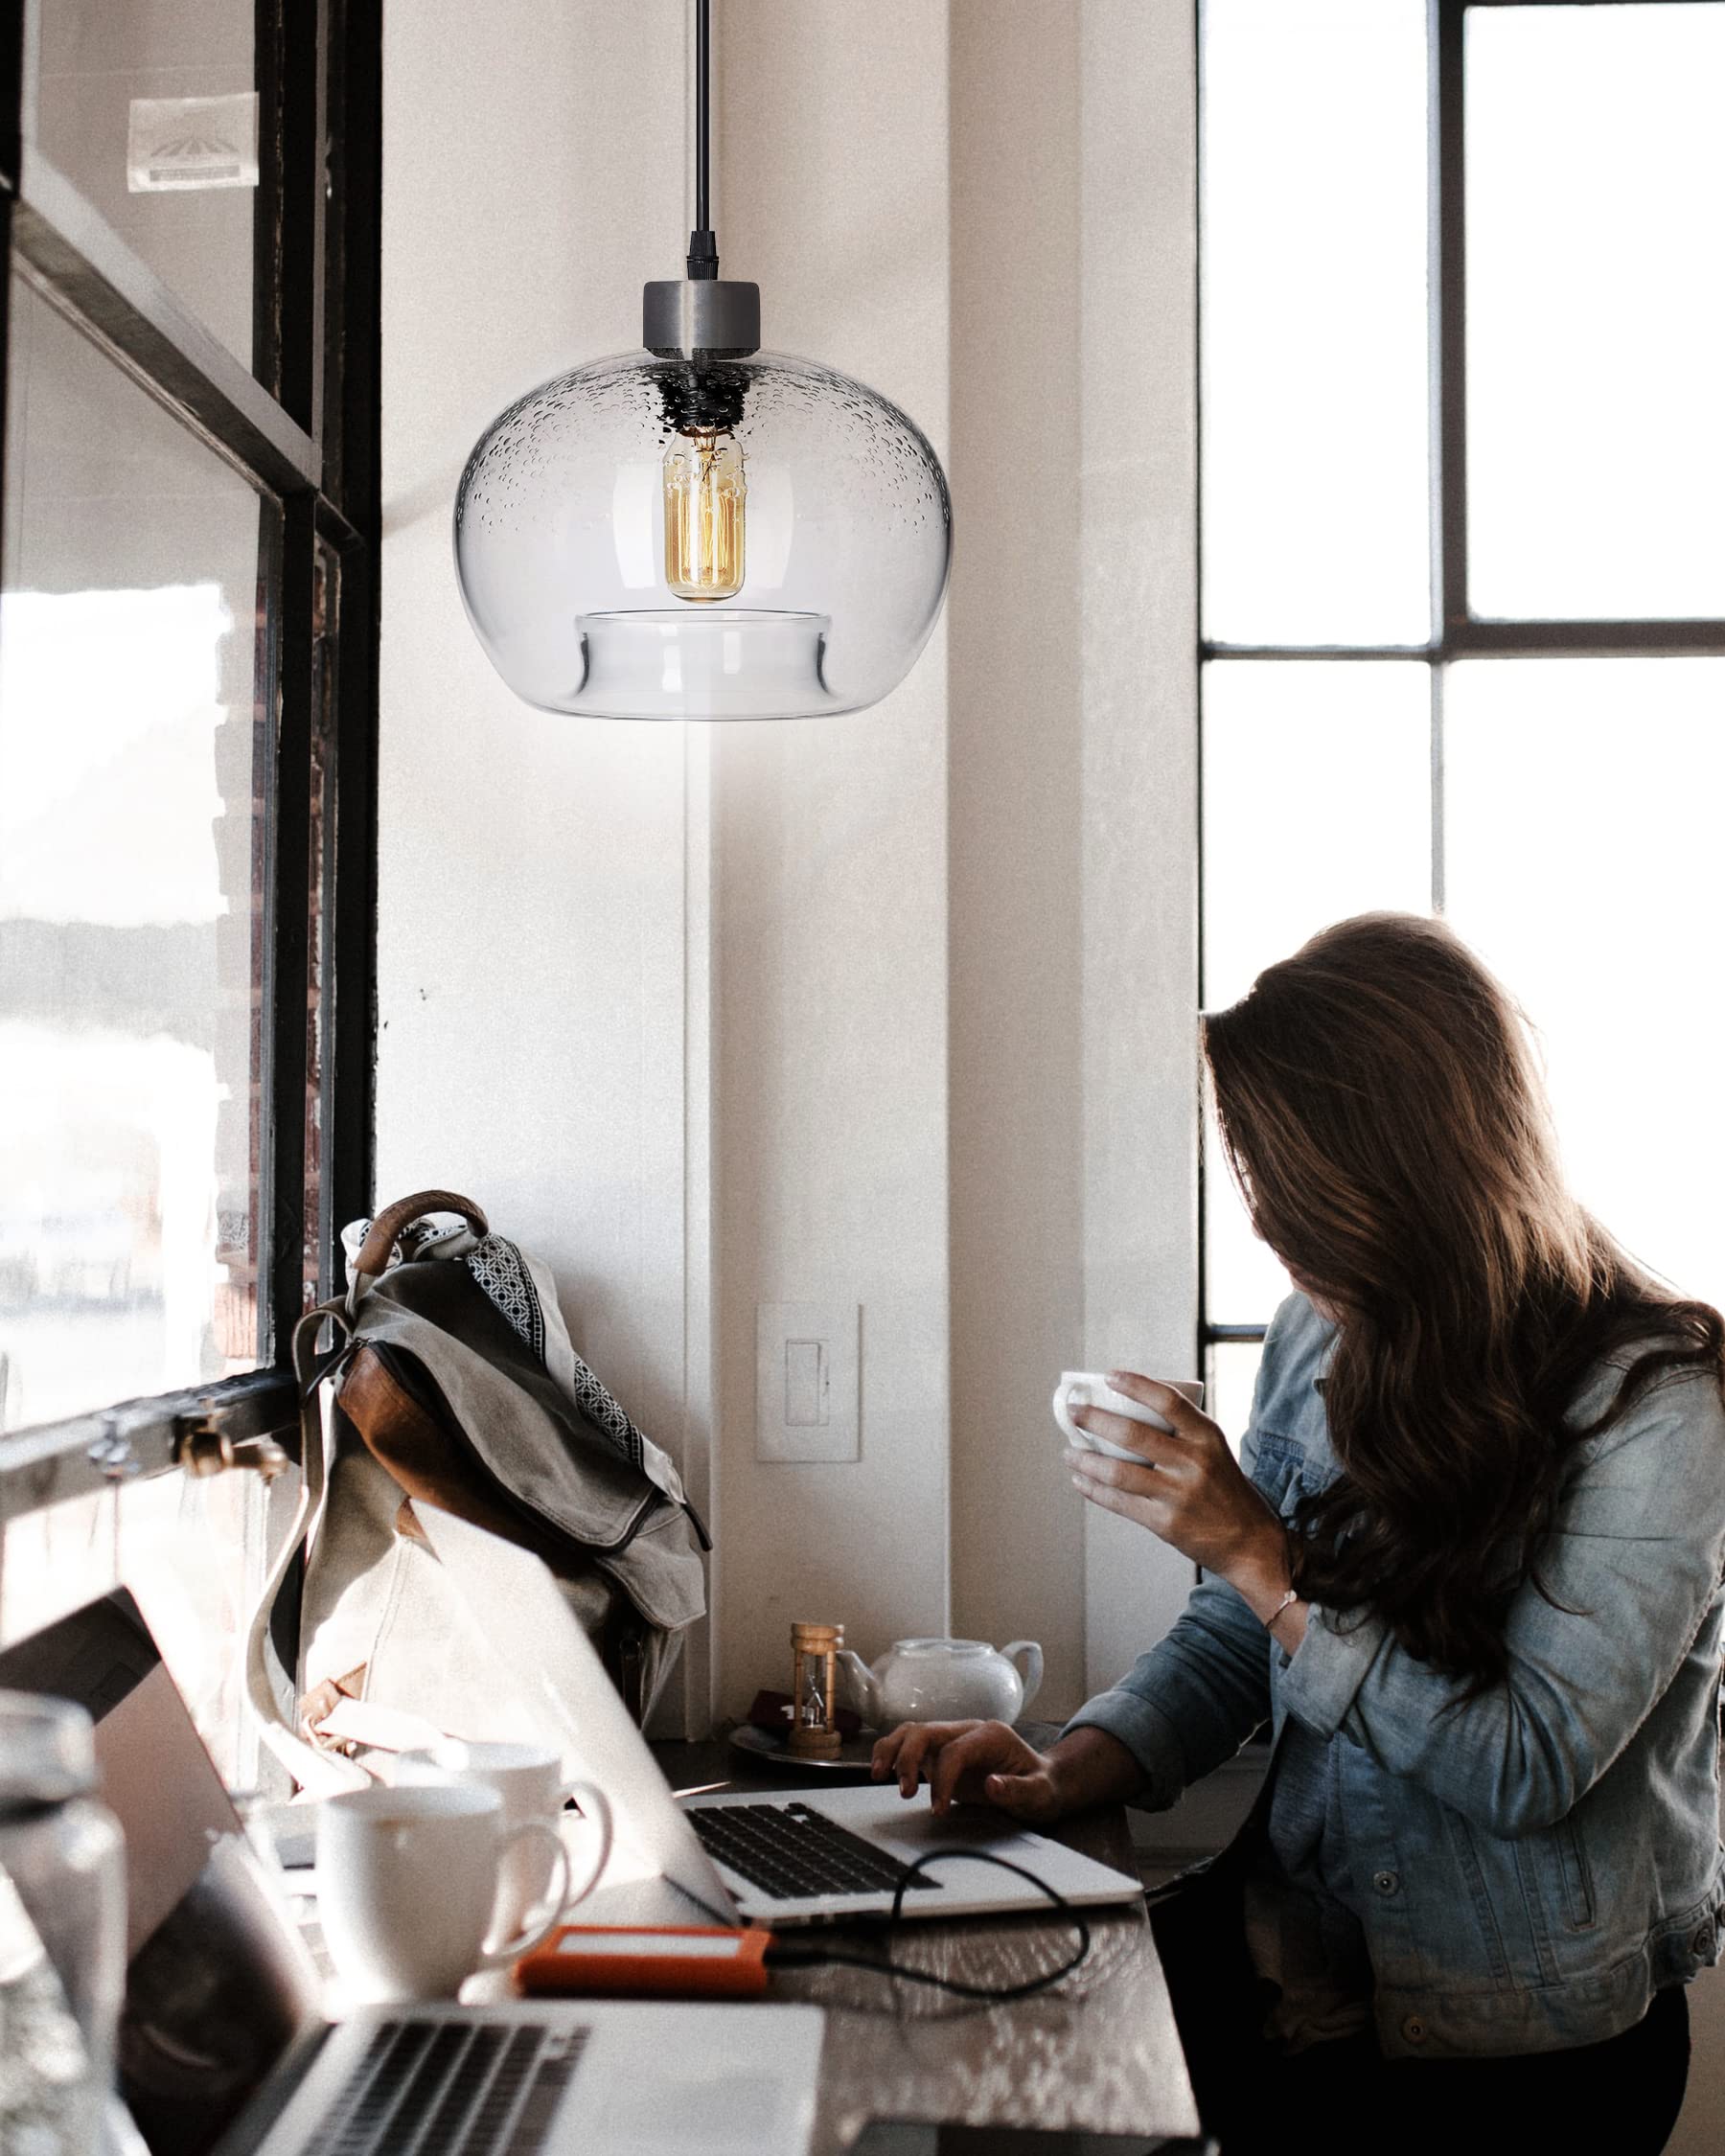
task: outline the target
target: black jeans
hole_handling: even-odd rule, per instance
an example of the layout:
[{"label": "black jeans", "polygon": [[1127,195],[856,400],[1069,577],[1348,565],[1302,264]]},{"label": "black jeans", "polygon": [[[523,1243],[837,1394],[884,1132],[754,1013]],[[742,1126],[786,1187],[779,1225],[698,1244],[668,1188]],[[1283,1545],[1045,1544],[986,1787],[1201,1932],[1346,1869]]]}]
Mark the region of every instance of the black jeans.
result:
[{"label": "black jeans", "polygon": [[1321,2044],[1288,2058],[1261,2039],[1264,1993],[1247,1954],[1238,1883],[1223,1871],[1183,1887],[1150,1913],[1202,2120],[1231,2156],[1542,2156],[1542,2151],[1586,2151],[1588,2156],[1654,2156],[1665,2147],[1682,2106],[1690,2060],[1688,2004],[1682,1985],[1661,1990],[1641,2024],[1605,2042],[1556,2053],[1480,2059],[1385,2060],[1371,2032]]}]

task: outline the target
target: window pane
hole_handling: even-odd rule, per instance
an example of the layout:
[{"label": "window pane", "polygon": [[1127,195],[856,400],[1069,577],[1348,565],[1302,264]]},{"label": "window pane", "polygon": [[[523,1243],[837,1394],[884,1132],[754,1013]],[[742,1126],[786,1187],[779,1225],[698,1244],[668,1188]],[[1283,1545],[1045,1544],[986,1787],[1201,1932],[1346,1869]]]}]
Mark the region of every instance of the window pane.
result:
[{"label": "window pane", "polygon": [[266,735],[257,694],[261,503],[253,491],[28,290],[14,286],[7,493],[7,586],[0,598],[0,1351],[7,1363],[6,1413],[12,1428],[252,1366],[258,1348],[257,1268]]},{"label": "window pane", "polygon": [[257,198],[257,102],[254,64],[254,0],[49,0],[42,8],[37,140],[43,155],[65,173],[118,234],[237,356],[252,364],[254,205]]},{"label": "window pane", "polygon": [[1253,1392],[1263,1350],[1261,1342],[1226,1342],[1212,1343],[1208,1356],[1206,1411],[1220,1425],[1236,1457],[1249,1423]]},{"label": "window pane", "polygon": [[1430,910],[1430,670],[1422,661],[1216,660],[1203,670],[1205,1001],[1218,1009],[1243,997],[1257,973],[1330,922],[1373,907]]},{"label": "window pane", "polygon": [[1725,1010],[1717,992],[1717,954],[1725,941],[1725,857],[1718,840],[1719,803],[1725,799],[1725,660],[1677,658],[1471,662],[1451,668],[1446,695],[1446,914],[1499,972],[1542,1033],[1557,1128],[1577,1194],[1640,1260],[1691,1293],[1725,1303],[1725,1158],[1718,1141],[1720,1070],[1725,1067]]},{"label": "window pane", "polygon": [[62,1501],[5,1523],[0,1549],[0,1644],[10,1644],[122,1584],[132,1591],[203,1738],[230,1786],[244,1787],[256,1778],[256,1735],[242,1706],[244,1624],[264,1578],[265,1511],[273,1503],[277,1519],[290,1518],[298,1492],[297,1470],[268,1487],[250,1472],[196,1480],[176,1472],[120,1485],[117,1544],[114,1495],[110,1492]]},{"label": "window pane", "polygon": [[1208,638],[1244,643],[1424,644],[1430,634],[1426,7],[1422,0],[1208,0],[1204,10],[1204,623]]},{"label": "window pane", "polygon": [[1725,487],[1725,286],[1717,272],[1725,239],[1725,133],[1719,126],[1719,84],[1725,80],[1725,4],[1474,8],[1466,16],[1470,606],[1483,617],[1673,617],[1725,615],[1725,529],[1717,511]]},{"label": "window pane", "polygon": [[[1262,967],[1292,952],[1307,936],[1334,920],[1375,907],[1426,912],[1430,905],[1430,671],[1417,661],[1219,660],[1204,671],[1204,975],[1207,1005],[1221,1009],[1244,995]],[[1212,1140],[1207,1164],[1208,1316],[1214,1322],[1262,1322],[1289,1289],[1281,1268],[1254,1235]]]}]

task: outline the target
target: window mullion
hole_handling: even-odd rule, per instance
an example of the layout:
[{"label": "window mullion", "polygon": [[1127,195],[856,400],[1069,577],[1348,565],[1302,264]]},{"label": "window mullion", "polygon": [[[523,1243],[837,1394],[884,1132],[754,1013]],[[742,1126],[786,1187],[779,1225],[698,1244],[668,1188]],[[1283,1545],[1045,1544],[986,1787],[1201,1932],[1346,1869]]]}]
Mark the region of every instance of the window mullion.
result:
[{"label": "window mullion", "polygon": [[1444,701],[1445,673],[1441,660],[1435,660],[1430,667],[1431,733],[1430,770],[1431,803],[1431,901],[1433,913],[1440,915],[1444,912],[1446,888]]},{"label": "window mullion", "polygon": [[1438,227],[1438,276],[1436,291],[1438,375],[1438,490],[1436,585],[1439,600],[1437,632],[1445,641],[1467,618],[1466,385],[1463,0],[1433,0],[1437,38],[1435,57],[1436,217]]},{"label": "window mullion", "polygon": [[262,1013],[268,1038],[264,1058],[269,1139],[259,1242],[269,1320],[260,1350],[264,1360],[286,1360],[293,1325],[305,1305],[306,1262],[304,1211],[310,908],[309,892],[316,553],[314,503],[303,494],[284,504],[279,617],[272,626],[275,642],[274,753],[267,761],[274,787],[268,891],[274,912],[268,929]]},{"label": "window mullion", "polygon": [[315,0],[316,36],[306,35],[303,8],[289,9],[285,0],[255,0],[255,44],[260,96],[260,183],[256,241],[254,363],[285,409],[307,434],[317,440],[322,432],[323,310],[319,277],[325,213],[323,173],[326,111],[321,58],[327,48],[328,0]]},{"label": "window mullion", "polygon": [[317,486],[321,474],[317,444],[227,349],[189,314],[165,285],[117,236],[66,177],[33,149],[25,151],[23,195],[12,214],[13,256],[46,298],[89,331],[147,387],[191,421],[196,430],[242,470],[282,493]]},{"label": "window mullion", "polygon": [[8,7],[0,23],[0,193],[15,194],[19,175],[23,128],[25,25],[23,8]]},{"label": "window mullion", "polygon": [[268,1435],[297,1456],[297,1402],[293,1379],[284,1371],[261,1370],[141,1401],[134,1401],[10,1434],[0,1443],[0,1542],[5,1523],[60,1502],[100,1492],[111,1482],[115,1459],[125,1458],[126,1475],[153,1476],[176,1469],[186,1429],[195,1422],[212,1421],[235,1444]]},{"label": "window mullion", "polygon": [[[374,552],[356,542],[341,551],[337,656],[336,775],[333,834],[332,917],[325,928],[334,986],[327,1046],[331,1116],[325,1135],[325,1167],[331,1189],[329,1216],[337,1236],[342,1224],[373,1209],[376,1042],[375,977],[377,905],[377,582]],[[335,1284],[342,1280],[339,1248],[324,1253]]]}]

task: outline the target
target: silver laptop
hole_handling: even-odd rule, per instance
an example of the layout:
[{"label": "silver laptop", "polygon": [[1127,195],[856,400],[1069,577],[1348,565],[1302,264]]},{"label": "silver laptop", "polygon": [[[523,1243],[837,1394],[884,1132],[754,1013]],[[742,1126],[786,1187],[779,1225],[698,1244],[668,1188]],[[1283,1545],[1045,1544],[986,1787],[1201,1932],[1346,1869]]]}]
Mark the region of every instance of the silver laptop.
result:
[{"label": "silver laptop", "polygon": [[120,2042],[123,2095],[150,2156],[807,2156],[813,2122],[823,2016],[811,2007],[569,2001],[365,2009],[332,2025],[320,2014],[318,1979],[267,1870],[256,1856],[133,1599],[121,1591],[0,1653],[0,1686],[76,1698],[95,1716],[104,1798],[126,1829],[130,1912],[127,1982]]},{"label": "silver laptop", "polygon": [[[618,1837],[647,1869],[667,1881],[714,1922],[730,1926],[743,1918],[775,1927],[847,1920],[888,1913],[913,1861],[937,1852],[940,1860],[904,1884],[903,1915],[942,1918],[1050,1908],[1039,1880],[1070,1905],[1091,1906],[1132,1901],[1143,1893],[1140,1881],[975,1807],[936,1818],[925,1789],[907,1801],[894,1784],[676,1798],[549,1572],[539,1557],[446,1513],[420,1507],[419,1521],[499,1664],[499,1682],[512,1685],[549,1740],[562,1743],[570,1771],[604,1789],[616,1816]],[[999,1857],[1033,1875],[1026,1880],[969,1853]],[[601,1921],[588,1903],[583,1918]]]}]

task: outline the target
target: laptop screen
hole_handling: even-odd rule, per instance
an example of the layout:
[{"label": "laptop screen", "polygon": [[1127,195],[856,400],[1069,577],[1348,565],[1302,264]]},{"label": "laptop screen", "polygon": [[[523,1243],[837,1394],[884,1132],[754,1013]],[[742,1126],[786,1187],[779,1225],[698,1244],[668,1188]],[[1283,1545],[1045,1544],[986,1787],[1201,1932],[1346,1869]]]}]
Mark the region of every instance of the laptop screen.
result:
[{"label": "laptop screen", "polygon": [[132,1596],[121,1589],[0,1652],[0,1687],[57,1695],[83,1706],[93,1717],[103,1797],[126,1834],[128,1973],[118,2043],[121,2089],[152,2156],[203,2156],[318,2008],[315,1974],[242,1828],[238,1816]]}]

